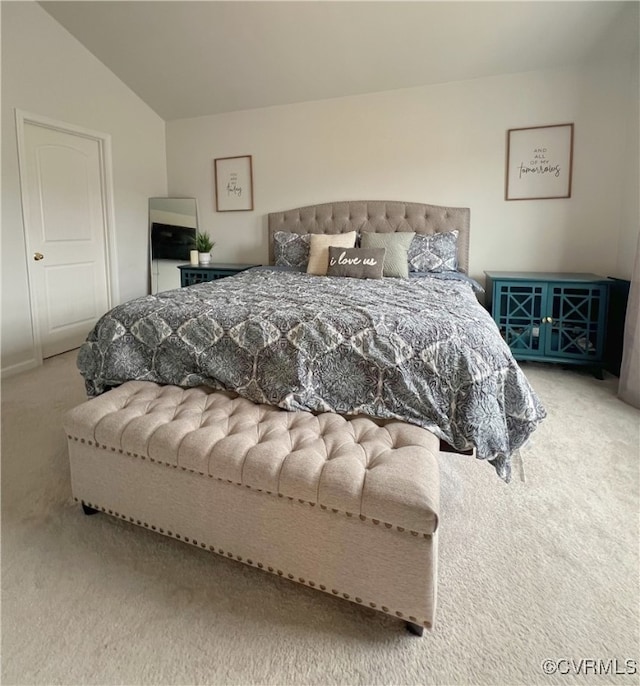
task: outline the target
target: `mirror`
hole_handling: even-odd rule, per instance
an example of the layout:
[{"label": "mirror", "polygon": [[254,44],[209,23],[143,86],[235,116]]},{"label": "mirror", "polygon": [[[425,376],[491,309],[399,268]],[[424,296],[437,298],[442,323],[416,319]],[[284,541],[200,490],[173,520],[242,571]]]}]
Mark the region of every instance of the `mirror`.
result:
[{"label": "mirror", "polygon": [[198,227],[196,198],[150,198],[149,205],[151,294],[180,287],[180,274],[177,266],[189,262],[190,251],[194,246],[196,234]]}]

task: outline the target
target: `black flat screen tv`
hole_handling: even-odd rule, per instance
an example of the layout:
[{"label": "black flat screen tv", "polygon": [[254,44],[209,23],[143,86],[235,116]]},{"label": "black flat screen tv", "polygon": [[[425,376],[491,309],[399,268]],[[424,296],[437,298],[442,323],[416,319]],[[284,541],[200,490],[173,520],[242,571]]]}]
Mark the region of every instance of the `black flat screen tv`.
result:
[{"label": "black flat screen tv", "polygon": [[188,261],[190,256],[190,250],[195,249],[196,228],[192,228],[154,222],[153,221],[151,231],[151,259],[184,260]]}]

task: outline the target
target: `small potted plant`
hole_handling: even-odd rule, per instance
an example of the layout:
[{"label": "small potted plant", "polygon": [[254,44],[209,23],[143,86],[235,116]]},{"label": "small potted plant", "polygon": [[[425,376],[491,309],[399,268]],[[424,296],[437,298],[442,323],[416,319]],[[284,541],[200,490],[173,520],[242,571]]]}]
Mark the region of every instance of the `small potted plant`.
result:
[{"label": "small potted plant", "polygon": [[215,244],[206,232],[198,232],[196,236],[196,241],[195,246],[198,252],[199,264],[209,264],[211,261],[211,250]]}]

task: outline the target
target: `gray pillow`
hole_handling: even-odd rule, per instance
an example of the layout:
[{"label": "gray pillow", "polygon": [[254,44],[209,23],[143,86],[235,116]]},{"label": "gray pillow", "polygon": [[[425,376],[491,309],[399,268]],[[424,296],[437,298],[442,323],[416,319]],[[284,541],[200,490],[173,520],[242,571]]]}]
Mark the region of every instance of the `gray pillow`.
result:
[{"label": "gray pillow", "polygon": [[458,230],[427,235],[416,234],[411,243],[408,253],[409,270],[419,272],[433,272],[456,271],[458,266],[457,255],[457,248]]},{"label": "gray pillow", "polygon": [[343,248],[332,246],[329,249],[329,264],[327,272],[328,276],[350,277],[364,279],[382,279],[386,249],[382,248]]},{"label": "gray pillow", "polygon": [[302,268],[306,268],[309,259],[310,241],[311,236],[308,234],[303,235],[289,232],[275,232],[273,237],[274,241],[274,257],[276,266],[282,266]]},{"label": "gray pillow", "polygon": [[385,248],[386,251],[384,261],[383,276],[392,277],[408,278],[408,250],[415,235],[414,232],[379,233],[367,232],[363,232],[361,236],[361,246],[364,248]]}]

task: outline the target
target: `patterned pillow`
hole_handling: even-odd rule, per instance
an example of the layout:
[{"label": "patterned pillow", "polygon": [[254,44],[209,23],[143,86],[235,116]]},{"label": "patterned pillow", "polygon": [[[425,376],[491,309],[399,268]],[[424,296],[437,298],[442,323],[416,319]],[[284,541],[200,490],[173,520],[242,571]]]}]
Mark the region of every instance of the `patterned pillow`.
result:
[{"label": "patterned pillow", "polygon": [[369,232],[363,232],[361,238],[361,244],[363,248],[386,248],[384,262],[383,276],[387,277],[393,277],[408,278],[408,250],[415,234],[414,232],[379,233]]},{"label": "patterned pillow", "polygon": [[350,277],[364,279],[382,279],[385,252],[384,248],[371,249],[361,248],[352,248],[348,249],[331,246],[329,250],[329,264],[327,272],[328,276]]},{"label": "patterned pillow", "polygon": [[310,239],[310,234],[303,235],[295,233],[279,231],[274,233],[274,254],[276,266],[282,266],[302,268],[306,268],[309,259]]},{"label": "patterned pillow", "polygon": [[408,257],[410,271],[419,272],[431,272],[456,271],[458,266],[457,255],[457,248],[458,230],[428,235],[416,234],[409,248]]}]

